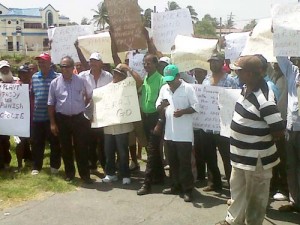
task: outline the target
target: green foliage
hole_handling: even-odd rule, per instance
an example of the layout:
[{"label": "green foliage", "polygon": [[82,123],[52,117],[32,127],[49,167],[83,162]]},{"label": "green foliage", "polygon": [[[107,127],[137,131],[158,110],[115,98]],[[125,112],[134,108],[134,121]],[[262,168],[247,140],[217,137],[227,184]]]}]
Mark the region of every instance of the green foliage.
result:
[{"label": "green foliage", "polygon": [[170,11],[182,8],[174,1],[168,1],[167,5],[169,6],[164,10],[166,11]]},{"label": "green foliage", "polygon": [[105,28],[105,24],[109,24],[109,20],[108,13],[106,6],[104,2],[100,2],[98,5],[98,9],[96,10],[92,9],[92,10],[95,14],[93,16],[93,20],[95,24],[97,24],[98,27],[103,30]]},{"label": "green foliage", "polygon": [[245,32],[253,30],[253,29],[257,24],[256,20],[254,19],[252,20],[247,24],[244,26],[243,31]]},{"label": "green foliage", "polygon": [[199,35],[203,37],[210,38],[212,38],[217,37],[216,33],[217,23],[217,19],[212,17],[208,14],[206,14],[202,19],[201,21],[196,22],[195,27],[195,35]]}]

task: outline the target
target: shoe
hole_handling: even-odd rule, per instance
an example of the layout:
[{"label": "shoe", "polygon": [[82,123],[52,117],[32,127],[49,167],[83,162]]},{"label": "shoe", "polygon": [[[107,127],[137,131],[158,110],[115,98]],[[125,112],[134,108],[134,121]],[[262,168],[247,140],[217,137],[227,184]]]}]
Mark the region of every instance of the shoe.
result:
[{"label": "shoe", "polygon": [[50,167],[52,168],[50,168],[51,174],[54,174],[52,175],[58,174],[59,170],[58,172],[58,169]]},{"label": "shoe", "polygon": [[167,189],[163,189],[162,192],[163,194],[170,195],[175,195],[180,194],[180,190],[175,188],[165,188]]},{"label": "shoe", "polygon": [[170,166],[169,165],[165,165],[167,166],[164,166],[164,170],[170,170]]},{"label": "shoe", "polygon": [[98,170],[96,169],[90,169],[90,174],[98,174]]},{"label": "shoe", "polygon": [[213,191],[218,192],[222,190],[222,187],[207,186],[201,190],[205,191],[203,192],[209,192]]},{"label": "shoe", "polygon": [[273,197],[274,200],[280,201],[284,201],[288,199],[287,196],[286,196],[283,194],[279,192],[277,192]]},{"label": "shoe", "polygon": [[300,209],[295,206],[295,204],[291,203],[290,203],[280,206],[278,210],[281,212],[300,212]]},{"label": "shoe", "polygon": [[131,179],[129,178],[123,178],[122,183],[124,185],[130,184],[131,183]]},{"label": "shoe", "polygon": [[184,192],[183,198],[185,202],[191,202],[192,200],[192,193],[190,192],[186,192],[185,194]]},{"label": "shoe", "polygon": [[37,170],[32,170],[31,173],[31,175],[38,175],[39,173],[39,171]]},{"label": "shoe", "polygon": [[85,177],[87,178],[82,178],[83,182],[83,183],[87,184],[91,184],[95,182],[89,177]]},{"label": "shoe", "polygon": [[113,182],[118,180],[118,177],[115,175],[106,175],[102,180],[102,182],[107,183]]},{"label": "shoe", "polygon": [[135,163],[132,161],[131,162],[131,163],[129,167],[130,171],[139,171],[140,169],[140,165]]},{"label": "shoe", "polygon": [[69,183],[73,181],[74,178],[72,177],[67,177],[66,176],[65,181]]},{"label": "shoe", "polygon": [[227,205],[230,206],[233,202],[233,200],[232,199],[228,199],[227,201]]},{"label": "shoe", "polygon": [[137,195],[145,195],[151,193],[151,186],[146,184],[143,184],[141,188],[137,191]]},{"label": "shoe", "polygon": [[224,221],[221,221],[215,224],[216,225],[230,225],[226,220],[222,220]]}]

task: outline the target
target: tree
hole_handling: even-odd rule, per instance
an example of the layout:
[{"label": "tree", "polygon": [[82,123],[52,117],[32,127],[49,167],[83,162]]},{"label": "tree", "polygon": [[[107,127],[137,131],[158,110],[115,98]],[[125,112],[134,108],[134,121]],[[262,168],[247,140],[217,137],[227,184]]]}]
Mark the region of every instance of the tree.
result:
[{"label": "tree", "polygon": [[191,16],[191,17],[194,23],[195,22],[199,21],[198,17],[197,19],[198,14],[193,7],[193,6],[190,5],[186,7],[189,9]]},{"label": "tree", "polygon": [[244,26],[243,31],[245,32],[253,30],[253,29],[257,24],[256,20],[254,19],[252,20],[247,24]]},{"label": "tree", "polygon": [[68,26],[78,25],[78,23],[74,22],[68,22],[67,25]]},{"label": "tree", "polygon": [[147,27],[151,28],[151,14],[153,11],[152,9],[148,8],[144,11],[143,17],[142,15],[143,22],[145,27]]},{"label": "tree", "polygon": [[170,1],[172,2],[168,1],[167,5],[168,3],[168,7],[164,10],[166,11],[170,11],[178,9],[180,9],[180,6],[174,1]]},{"label": "tree", "polygon": [[109,24],[109,19],[107,10],[106,6],[104,2],[100,2],[98,5],[98,10],[96,10],[92,9],[92,10],[95,14],[94,16],[93,14],[93,19],[94,23],[96,23],[98,28],[102,29],[102,31],[105,27],[105,24]]},{"label": "tree", "polygon": [[88,19],[89,18],[83,17],[81,20],[81,25],[90,25],[91,24]]},{"label": "tree", "polygon": [[195,27],[195,35],[199,35],[203,37],[212,38],[217,37],[216,34],[216,29],[218,24],[217,19],[212,17],[208,14],[206,14],[202,19],[201,21],[196,22]]},{"label": "tree", "polygon": [[226,23],[225,24],[225,28],[230,29],[234,28],[235,23],[233,19],[234,17],[232,13],[233,12],[231,12],[227,19]]}]

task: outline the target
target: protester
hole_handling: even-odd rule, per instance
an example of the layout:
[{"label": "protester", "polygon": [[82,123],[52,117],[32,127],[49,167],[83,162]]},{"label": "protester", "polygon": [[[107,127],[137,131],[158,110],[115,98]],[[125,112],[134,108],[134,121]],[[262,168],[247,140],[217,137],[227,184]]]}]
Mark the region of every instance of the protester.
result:
[{"label": "protester", "polygon": [[[226,177],[228,183],[229,183],[231,171],[230,158],[230,147],[229,138],[220,135],[219,132],[214,132],[211,130],[205,130],[203,140],[205,140],[204,147],[204,154],[206,163],[208,168],[212,175],[212,181],[209,179],[208,186],[203,189],[203,191],[220,191],[222,188],[222,184],[220,172],[218,167],[217,158],[217,154],[216,149],[217,147],[222,159],[223,163]],[[210,63],[210,67],[212,74],[207,76],[203,81],[202,84],[208,86],[216,86],[228,88],[238,88],[237,84],[233,78],[229,75],[223,71],[224,56],[218,53],[214,53],[208,61]]]},{"label": "protester", "polygon": [[263,79],[262,67],[263,67],[261,60],[256,56],[245,56],[239,58],[237,62],[230,67],[236,71],[241,81],[245,84],[235,106],[235,110],[231,124],[230,145],[230,155],[232,167],[232,172],[230,180],[230,189],[232,202],[228,209],[226,219],[215,225],[240,224],[254,224],[261,225],[264,219],[269,197],[270,182],[272,175],[272,168],[279,163],[278,155],[274,141],[284,138],[284,126],[279,112],[276,106],[273,93]]},{"label": "protester", "polygon": [[284,205],[279,208],[280,211],[295,211],[300,212],[300,151],[300,126],[299,105],[297,91],[297,89],[299,94],[299,87],[300,83],[299,76],[300,58],[296,58],[293,63],[286,57],[277,57],[277,61],[280,68],[287,80],[288,95],[287,118],[287,130],[288,130],[286,139],[287,143],[286,148],[286,159],[287,177],[289,193],[289,204]]},{"label": "protester", "polygon": [[[101,87],[106,85],[112,81],[112,74],[102,69],[103,63],[100,53],[94,51],[89,58],[90,62],[90,70],[87,70],[80,73],[79,76],[86,80],[88,84],[88,88],[87,91],[90,96],[94,89]],[[104,143],[104,137],[103,128],[90,128],[88,132],[89,132],[89,139],[87,147],[88,149],[88,157],[90,166],[90,170],[94,173],[98,172],[97,171],[97,163],[99,159],[102,168],[105,169],[105,164],[106,158],[105,160]],[[93,106],[92,103],[87,106],[85,113],[86,117],[92,120]]]},{"label": "protester", "polygon": [[192,193],[194,185],[194,180],[192,172],[191,160],[192,154],[193,130],[193,119],[192,114],[199,111],[199,106],[197,97],[194,88],[180,79],[180,75],[177,66],[173,65],[168,65],[164,70],[164,80],[169,85],[164,85],[161,89],[156,104],[158,111],[162,111],[165,112],[165,130],[164,139],[166,142],[169,159],[170,169],[170,173],[172,181],[172,187],[163,190],[163,194],[176,194],[182,191],[184,200],[186,202],[192,201]]},{"label": "protester", "polygon": [[[124,124],[120,124],[108,126],[104,127],[104,137],[106,160],[106,165],[105,169],[106,177],[101,181],[106,182],[110,182],[118,180],[118,178],[116,175],[115,154],[116,150],[118,153],[119,173],[122,178],[122,184],[131,184],[129,162],[129,147],[128,149],[129,134],[134,128],[132,123],[126,123]],[[128,71],[136,81],[137,89],[141,86],[143,82],[139,75],[128,67],[126,64],[119,64],[113,71],[113,81],[108,86],[114,85],[119,82],[125,80],[127,76]]]},{"label": "protester", "polygon": [[165,175],[162,161],[159,149],[160,141],[160,136],[153,134],[153,130],[157,123],[158,123],[159,115],[156,109],[155,102],[159,94],[159,90],[164,83],[163,78],[161,74],[157,72],[158,60],[156,56],[152,54],[147,54],[144,58],[144,67],[147,73],[142,88],[141,106],[142,114],[142,118],[144,125],[145,133],[148,141],[147,148],[147,163],[145,173],[145,177],[144,182],[142,186],[137,192],[138,195],[143,195],[147,194],[151,192],[151,185],[154,183],[163,183]]},{"label": "protester", "polygon": [[36,73],[32,76],[32,82],[31,93],[34,99],[34,105],[32,129],[32,154],[33,164],[32,175],[37,175],[42,168],[45,148],[46,140],[48,140],[50,145],[50,161],[51,173],[57,174],[61,164],[61,153],[60,146],[58,138],[51,133],[50,126],[50,122],[47,108],[47,104],[49,89],[51,81],[61,74],[55,73],[51,66],[51,56],[47,53],[43,53],[35,58],[38,62],[38,64],[40,71]]},{"label": "protester", "polygon": [[86,99],[92,97],[87,95],[86,89],[87,85],[86,80],[73,74],[74,62],[71,57],[66,56],[62,58],[60,65],[62,71],[62,75],[53,80],[50,85],[48,101],[48,110],[50,119],[51,131],[54,136],[58,136],[62,147],[62,156],[65,168],[66,181],[72,181],[75,176],[75,172],[73,148],[74,144],[75,156],[79,174],[82,180],[87,184],[92,183],[88,163],[88,155],[86,154],[86,150],[88,130],[90,125],[89,122],[84,115]]}]

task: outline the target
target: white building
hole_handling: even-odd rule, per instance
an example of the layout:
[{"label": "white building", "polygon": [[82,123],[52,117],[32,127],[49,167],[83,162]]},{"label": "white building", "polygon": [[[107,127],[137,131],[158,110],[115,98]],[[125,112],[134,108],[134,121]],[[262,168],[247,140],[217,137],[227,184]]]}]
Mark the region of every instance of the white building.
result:
[{"label": "white building", "polygon": [[66,26],[69,21],[69,17],[61,16],[59,15],[59,11],[53,8],[50,4],[43,8],[8,8],[1,4],[0,5],[0,50],[3,54],[3,52],[12,51],[16,52],[39,51],[48,50],[48,38],[47,29],[52,26]]}]

